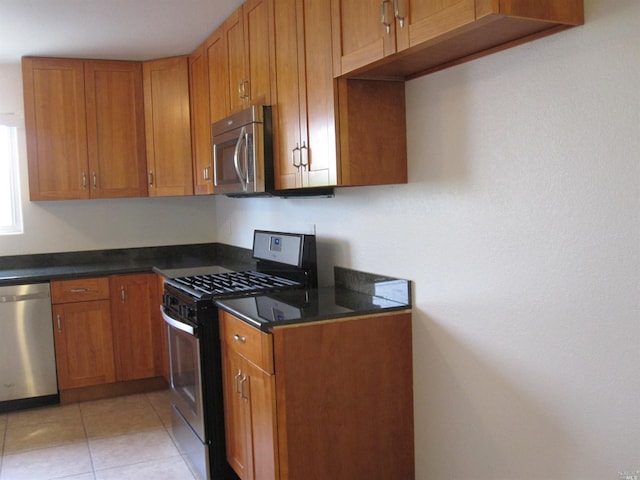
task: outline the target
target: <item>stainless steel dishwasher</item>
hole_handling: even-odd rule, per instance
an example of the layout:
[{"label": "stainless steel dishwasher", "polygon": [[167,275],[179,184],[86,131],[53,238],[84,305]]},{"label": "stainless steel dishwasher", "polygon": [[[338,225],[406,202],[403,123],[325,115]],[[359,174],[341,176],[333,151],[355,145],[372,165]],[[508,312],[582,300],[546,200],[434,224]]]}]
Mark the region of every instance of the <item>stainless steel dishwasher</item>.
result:
[{"label": "stainless steel dishwasher", "polygon": [[49,283],[8,286],[0,286],[0,412],[55,403],[59,402],[57,382],[52,319],[52,312]]}]

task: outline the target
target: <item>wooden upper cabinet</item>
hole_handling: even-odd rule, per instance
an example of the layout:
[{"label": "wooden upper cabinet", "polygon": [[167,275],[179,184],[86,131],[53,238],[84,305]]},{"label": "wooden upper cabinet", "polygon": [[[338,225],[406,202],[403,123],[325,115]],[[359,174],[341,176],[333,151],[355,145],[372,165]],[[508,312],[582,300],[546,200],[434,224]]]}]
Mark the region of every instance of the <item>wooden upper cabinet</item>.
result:
[{"label": "wooden upper cabinet", "polygon": [[227,19],[205,42],[209,73],[211,122],[214,122],[253,104],[271,104],[271,66],[272,62],[271,43],[273,28],[273,0],[248,0]]},{"label": "wooden upper cabinet", "polygon": [[88,145],[89,175],[92,197],[101,198],[147,196],[144,112],[144,103],[142,85],[142,65],[138,62],[104,61],[93,60],[85,62],[85,81]]},{"label": "wooden upper cabinet", "polygon": [[393,2],[377,0],[331,0],[333,24],[334,72],[336,76],[347,73],[355,69],[372,63],[396,51],[395,34],[395,22],[393,22]]},{"label": "wooden upper cabinet", "polygon": [[247,70],[245,75],[248,82],[243,91],[245,98],[245,103],[271,105],[271,82],[273,59],[274,0],[247,0],[242,7],[244,28],[244,38],[246,66]]},{"label": "wooden upper cabinet", "polygon": [[84,73],[84,66],[81,60],[34,58],[25,57],[22,61],[30,195],[31,200],[49,200],[89,198],[88,179]]},{"label": "wooden upper cabinet", "polygon": [[275,76],[274,131],[275,180],[277,189],[307,188],[336,185],[347,186],[407,183],[406,125],[403,82],[373,81],[333,79],[332,60],[331,0],[275,0]]},{"label": "wooden upper cabinet", "polygon": [[93,198],[146,196],[144,123],[141,67],[138,62],[102,61],[28,57],[23,59],[23,74],[28,155],[30,194],[31,200],[87,199]]},{"label": "wooden upper cabinet", "polygon": [[334,76],[357,75],[410,78],[465,61],[504,48],[547,35],[584,22],[583,0],[391,0],[332,0],[332,14],[334,25]]},{"label": "wooden upper cabinet", "polygon": [[229,112],[235,112],[242,109],[248,99],[248,92],[247,87],[249,82],[244,40],[245,41],[243,16],[241,7],[232,14],[224,23],[224,30],[228,68],[227,66],[228,80],[227,86],[229,89],[228,97],[229,103]]},{"label": "wooden upper cabinet", "polygon": [[228,64],[226,50],[226,44],[223,25],[211,34],[205,42],[205,53],[207,60],[209,91],[209,103],[210,121],[213,123],[228,116],[230,111],[229,103],[228,68]]},{"label": "wooden upper cabinet", "polygon": [[475,21],[475,0],[404,0],[332,0],[334,21],[337,26],[334,30],[335,65],[336,75],[344,74],[382,59],[387,56],[471,22]]},{"label": "wooden upper cabinet", "polygon": [[397,50],[400,51],[448,32],[454,29],[473,22],[476,18],[475,8],[476,0],[441,0],[437,2],[421,0],[396,0],[394,5],[397,6],[389,16],[395,26]]},{"label": "wooden upper cabinet", "polygon": [[403,81],[388,81],[340,78],[338,82],[339,133],[340,171],[341,175],[340,186],[361,186],[406,183],[408,179],[407,164],[405,85]]},{"label": "wooden upper cabinet", "polygon": [[275,180],[277,189],[301,188],[334,185],[338,184],[337,169],[335,92],[332,71],[331,48],[331,12],[329,0],[275,0],[275,99],[274,120]]},{"label": "wooden upper cabinet", "polygon": [[212,150],[211,137],[211,123],[209,109],[209,74],[205,44],[203,44],[189,56],[189,73],[191,117],[191,132],[194,178],[194,194],[213,194]]},{"label": "wooden upper cabinet", "polygon": [[193,194],[193,170],[191,144],[188,61],[186,55],[143,62],[145,119],[147,150],[147,171],[149,196],[172,196]]}]

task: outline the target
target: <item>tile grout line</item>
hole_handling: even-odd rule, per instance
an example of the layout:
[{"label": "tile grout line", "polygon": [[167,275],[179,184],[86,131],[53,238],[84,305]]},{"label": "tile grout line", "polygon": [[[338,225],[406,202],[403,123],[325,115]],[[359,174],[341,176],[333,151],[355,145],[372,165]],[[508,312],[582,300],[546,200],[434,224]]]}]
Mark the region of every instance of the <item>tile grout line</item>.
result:
[{"label": "tile grout line", "polygon": [[78,402],[77,406],[79,411],[83,429],[85,437],[85,441],[91,464],[91,470],[94,480],[96,477],[96,472],[92,453],[88,435],[87,428],[85,422],[85,417],[81,407],[82,402]]}]

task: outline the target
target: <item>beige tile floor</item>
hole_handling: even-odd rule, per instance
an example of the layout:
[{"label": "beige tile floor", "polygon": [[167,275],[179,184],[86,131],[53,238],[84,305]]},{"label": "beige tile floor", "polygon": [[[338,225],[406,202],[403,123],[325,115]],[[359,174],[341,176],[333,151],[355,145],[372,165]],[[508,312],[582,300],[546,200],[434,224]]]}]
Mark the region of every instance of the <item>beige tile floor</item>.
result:
[{"label": "beige tile floor", "polygon": [[80,480],[111,480],[144,479],[191,480],[195,478],[170,435],[170,413],[167,396],[169,391],[156,392],[61,406],[57,406],[0,414],[0,480],[38,480],[57,479]]}]

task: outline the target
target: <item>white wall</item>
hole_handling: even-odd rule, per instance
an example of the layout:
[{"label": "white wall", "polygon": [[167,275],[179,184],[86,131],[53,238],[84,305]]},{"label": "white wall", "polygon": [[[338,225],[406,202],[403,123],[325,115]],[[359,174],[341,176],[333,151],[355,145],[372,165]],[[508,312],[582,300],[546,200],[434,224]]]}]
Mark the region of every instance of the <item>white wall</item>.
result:
[{"label": "white wall", "polygon": [[[148,198],[49,202],[29,202],[28,189],[26,143],[24,128],[20,128],[19,143],[21,189],[23,206],[24,234],[20,235],[0,236],[0,255],[14,255],[55,252],[177,244],[200,243],[215,241],[215,209],[213,197]],[[15,113],[24,122],[24,111],[22,89],[21,69],[19,65],[0,65],[0,113]]]},{"label": "white wall", "polygon": [[334,199],[293,200],[217,198],[218,240],[250,247],[252,228],[318,231],[323,283],[329,282],[332,264],[408,278],[415,282],[414,339],[416,455],[418,480],[617,479],[619,471],[640,471],[640,3],[636,0],[586,0],[587,25],[407,83],[409,185],[378,188],[340,189]]}]

